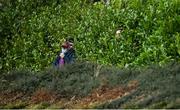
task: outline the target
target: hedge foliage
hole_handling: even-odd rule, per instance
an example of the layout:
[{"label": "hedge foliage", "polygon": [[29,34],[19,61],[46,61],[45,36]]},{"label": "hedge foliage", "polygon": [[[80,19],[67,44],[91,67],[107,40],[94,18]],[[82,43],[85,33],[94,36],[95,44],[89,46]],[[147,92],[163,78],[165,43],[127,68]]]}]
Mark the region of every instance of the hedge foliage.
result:
[{"label": "hedge foliage", "polygon": [[[180,57],[180,0],[111,0],[110,4],[106,5],[102,2],[98,2],[92,3],[87,0],[42,0],[1,0],[0,3],[0,54],[0,69],[3,71],[9,71],[13,69],[25,68],[30,68],[35,71],[40,70],[50,65],[56,56],[58,51],[60,50],[59,45],[63,42],[66,37],[71,36],[75,38],[75,48],[77,53],[78,59],[82,59],[92,61],[101,64],[116,65],[122,67],[129,65],[132,66],[136,65],[159,64],[161,65],[173,60],[179,61]],[[117,35],[115,34],[118,29],[120,29],[121,33]]]}]

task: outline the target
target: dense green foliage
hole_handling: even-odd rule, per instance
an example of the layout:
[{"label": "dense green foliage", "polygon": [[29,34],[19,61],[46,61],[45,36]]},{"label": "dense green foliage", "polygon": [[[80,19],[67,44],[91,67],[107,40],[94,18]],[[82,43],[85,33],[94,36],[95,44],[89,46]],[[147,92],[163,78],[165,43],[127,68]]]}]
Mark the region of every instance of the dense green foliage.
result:
[{"label": "dense green foliage", "polygon": [[79,63],[81,64],[70,65],[66,67],[63,69],[53,69],[55,68],[50,69],[40,72],[36,73],[32,73],[28,71],[23,71],[25,70],[11,72],[9,73],[1,74],[0,83],[0,91],[2,92],[4,91],[8,93],[15,92],[22,92],[28,94],[34,93],[37,89],[41,88],[45,88],[48,90],[56,92],[64,97],[69,98],[74,96],[75,95],[81,97],[87,95],[93,89],[98,86],[99,81],[98,80],[94,78],[94,74],[93,70],[95,69],[96,65],[85,63]]},{"label": "dense green foliage", "polygon": [[[46,67],[52,63],[58,52],[60,43],[62,43],[67,36],[71,36],[75,38],[75,46],[77,53],[78,59],[83,59],[96,62],[102,64],[118,65],[118,66],[122,67],[126,65],[145,65],[153,63],[160,64],[160,65],[173,60],[179,61],[180,57],[180,0],[111,0],[111,4],[106,5],[101,2],[90,3],[90,2],[78,0],[49,0],[51,1],[43,0],[1,0],[0,4],[0,69],[3,71],[9,71],[13,69],[25,68],[30,68],[33,70],[40,70]],[[119,28],[123,31],[116,37],[115,33]]]},{"label": "dense green foliage", "polygon": [[[98,77],[95,75],[97,71],[97,65],[88,63],[77,63],[79,64],[69,65],[64,68],[60,70],[50,69],[40,72],[36,73],[32,73],[27,71],[18,71],[10,73],[0,74],[0,104],[0,108],[24,108],[28,107],[31,101],[28,97],[32,97],[34,93],[41,89],[50,91],[57,94],[55,98],[65,98],[70,99],[74,96],[79,97],[85,97],[89,94],[94,90],[102,86],[110,86],[114,87],[125,86],[125,87],[132,81],[137,81],[138,85],[134,92],[132,92],[125,96],[116,100],[110,101],[101,105],[97,104],[96,108],[115,108],[113,109],[122,108],[156,108],[160,109],[165,108],[179,108],[180,86],[180,64],[176,63],[172,63],[167,65],[163,67],[155,66],[151,66],[145,69],[139,68],[119,69],[111,67],[104,66],[100,69]],[[14,101],[8,102],[9,99],[2,99],[2,95],[1,93],[5,93],[6,95],[16,93],[24,93],[16,102]],[[49,107],[52,103],[48,100],[45,100],[44,105],[40,105],[45,108]],[[56,107],[59,108],[64,107],[61,104]],[[1,103],[5,100],[5,103]],[[20,99],[23,102],[19,102]]]}]

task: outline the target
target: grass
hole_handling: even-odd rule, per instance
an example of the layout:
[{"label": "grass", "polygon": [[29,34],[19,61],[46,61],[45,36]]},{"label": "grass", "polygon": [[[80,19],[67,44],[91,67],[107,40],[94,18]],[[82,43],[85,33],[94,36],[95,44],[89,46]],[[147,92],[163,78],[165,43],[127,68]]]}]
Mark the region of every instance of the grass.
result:
[{"label": "grass", "polygon": [[[73,98],[80,100],[87,97],[95,90],[99,88],[103,89],[103,87],[115,88],[121,87],[128,91],[122,97],[103,103],[93,103],[95,104],[94,108],[179,108],[180,96],[180,63],[172,63],[167,65],[163,67],[158,66],[154,66],[134,68],[118,69],[120,68],[101,66],[103,67],[98,68],[98,65],[90,63],[76,63],[78,64],[68,65],[62,69],[52,68],[36,73],[32,73],[28,71],[16,71],[8,73],[1,74],[0,81],[0,108],[51,108],[51,107],[55,108],[62,107],[67,108],[67,103],[73,103]],[[137,82],[137,87],[133,89],[130,93],[126,87],[133,87]],[[17,97],[20,93],[25,94],[21,97]],[[97,73],[97,67],[99,72],[98,75],[94,75]],[[12,101],[8,101],[9,96]],[[64,99],[66,100],[62,103],[60,102]],[[80,108],[82,106],[75,105]],[[108,93],[108,90],[105,91]],[[61,103],[59,106],[58,103]]]},{"label": "grass", "polygon": [[[139,82],[139,86],[136,91],[128,96],[122,98],[112,102],[113,103],[107,103],[96,108],[166,108],[169,106],[169,108],[178,108],[178,106],[174,106],[177,104],[178,101],[176,101],[180,96],[180,89],[178,89],[180,86],[179,87],[180,81],[180,65],[174,64],[170,64],[164,67],[157,67],[159,66],[150,67],[142,71],[139,71],[139,74],[135,76],[135,75],[130,76],[128,77],[133,77],[133,80],[137,80]],[[175,105],[173,106],[171,106],[169,105]]]}]

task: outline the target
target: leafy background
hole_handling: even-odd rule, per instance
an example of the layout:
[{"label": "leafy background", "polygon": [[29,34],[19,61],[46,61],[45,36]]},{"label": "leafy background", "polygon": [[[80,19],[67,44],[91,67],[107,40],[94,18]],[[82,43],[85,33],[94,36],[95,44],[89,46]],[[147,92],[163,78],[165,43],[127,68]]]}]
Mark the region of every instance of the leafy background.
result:
[{"label": "leafy background", "polygon": [[[7,0],[0,0],[0,108],[76,108],[73,101],[79,100],[85,104],[77,103],[77,108],[167,108],[179,108],[180,98],[179,81],[180,83],[180,67],[179,63],[180,59],[180,0],[111,0],[110,4],[106,4],[102,1],[94,0]],[[60,45],[68,36],[72,36],[75,40],[75,47],[77,54],[77,64],[68,65],[61,69],[51,67],[53,61],[60,50]],[[93,93],[98,94],[103,96],[104,102],[97,97],[90,97]],[[116,30],[121,30],[120,34],[116,35]],[[89,104],[82,99],[90,99]],[[120,93],[126,95],[121,97]],[[112,99],[108,99],[110,94]],[[118,92],[119,88],[123,89]],[[96,99],[98,103],[94,102]],[[89,105],[86,107],[83,105]]]},{"label": "leafy background", "polygon": [[[75,47],[77,54],[79,60],[86,60],[100,64],[111,65],[115,65],[120,67],[129,66],[134,66],[138,65],[145,66],[151,64],[157,64],[162,65],[171,61],[179,61],[180,57],[180,0],[111,0],[110,5],[105,5],[103,1],[98,2],[94,2],[86,0],[53,0],[49,1],[45,0],[0,0],[0,68],[1,72],[7,72],[15,69],[28,68],[34,71],[38,71],[50,66],[55,58],[60,49],[59,45],[63,42],[66,37],[71,36],[75,39]],[[118,36],[114,35],[119,28],[123,31]]]}]

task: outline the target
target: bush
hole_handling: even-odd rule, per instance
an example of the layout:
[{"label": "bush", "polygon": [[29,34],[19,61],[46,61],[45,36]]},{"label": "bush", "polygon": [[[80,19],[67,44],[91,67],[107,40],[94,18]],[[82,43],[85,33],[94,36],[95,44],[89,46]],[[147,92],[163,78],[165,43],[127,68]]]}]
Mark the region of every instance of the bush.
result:
[{"label": "bush", "polygon": [[[57,0],[50,1],[38,0],[40,1],[32,0],[27,1],[25,0],[16,1],[10,0],[8,1],[3,1],[1,9],[1,28],[0,30],[2,39],[0,42],[1,46],[0,47],[1,54],[0,55],[0,67],[1,71],[8,71],[21,68],[28,67],[32,68],[32,70],[39,71],[50,65],[58,52],[60,43],[62,43],[67,36],[72,36],[75,40],[75,48],[77,53],[78,59],[83,59],[99,63],[99,64],[114,65],[122,67],[126,65],[134,66],[137,65],[142,65],[157,64],[162,65],[173,60],[174,61],[179,61],[180,54],[179,49],[179,23],[180,25],[179,14],[180,10],[179,5],[180,4],[178,0],[163,0],[159,1],[155,0],[112,0],[110,5],[106,6],[101,2],[96,2],[93,4],[78,0],[65,1]],[[123,31],[116,37],[115,32],[119,29]]]},{"label": "bush", "polygon": [[31,93],[38,87],[39,81],[39,80],[36,75],[28,71],[27,71],[21,70],[23,71],[17,71],[4,74],[0,75],[2,76],[1,79],[0,84],[1,82],[1,86],[0,90],[2,91],[6,90],[5,91],[9,92],[13,92],[17,91],[15,92]]},{"label": "bush", "polygon": [[[104,93],[103,90],[107,92],[106,87],[113,89],[118,89],[118,87],[122,87],[124,94],[128,94],[115,100],[109,101],[108,99],[107,103],[98,102],[102,105],[97,104],[94,108],[157,108],[178,108],[180,93],[179,85],[180,81],[180,63],[172,63],[162,67],[156,65],[150,66],[146,68],[136,68],[120,69],[113,67],[107,66],[103,66],[102,65],[100,69],[97,64],[85,63],[84,62],[71,65],[68,65],[61,69],[57,69],[53,68],[42,71],[37,73],[33,73],[26,71],[20,71],[12,72],[4,74],[0,74],[0,95],[5,94],[5,97],[0,96],[0,98],[4,99],[8,102],[9,99],[12,94],[24,93],[17,99],[26,102],[21,104],[23,108],[25,103],[27,105],[26,100],[28,102],[42,103],[43,101],[49,104],[53,103],[53,101],[64,99],[70,100],[73,96],[77,99],[86,98],[90,96],[95,91],[100,90],[102,93],[98,94],[100,95]],[[17,98],[18,95],[14,95],[11,99]],[[132,85],[137,85],[138,86],[131,89]],[[10,101],[7,105],[12,106]],[[97,70],[100,72],[96,75]],[[4,103],[0,106],[4,107]]]}]

